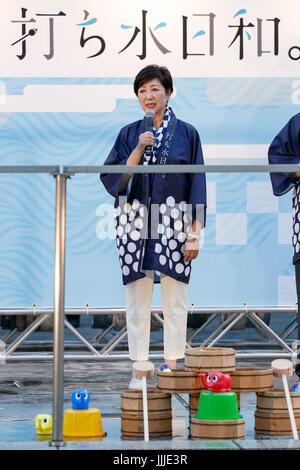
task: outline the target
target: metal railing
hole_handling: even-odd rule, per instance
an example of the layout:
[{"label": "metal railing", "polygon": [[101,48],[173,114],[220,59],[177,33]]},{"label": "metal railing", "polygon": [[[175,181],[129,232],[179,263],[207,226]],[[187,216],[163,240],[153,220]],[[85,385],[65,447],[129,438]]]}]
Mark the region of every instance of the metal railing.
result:
[{"label": "metal railing", "polygon": [[[66,203],[67,179],[75,174],[84,173],[156,173],[217,173],[221,172],[238,173],[255,173],[259,172],[276,173],[286,172],[291,173],[298,171],[298,165],[281,165],[185,165],[129,166],[113,166],[109,165],[95,166],[0,166],[0,173],[47,173],[53,175],[56,179],[55,235],[54,286],[54,320],[53,343],[53,428],[51,446],[59,447],[65,445],[63,438],[63,398],[64,376],[64,325],[65,303],[65,264],[66,242]],[[254,313],[250,313],[252,320],[262,327],[264,322]],[[248,312],[244,311],[237,313],[230,323],[236,322]],[[214,343],[219,339],[215,338]],[[288,354],[292,353],[291,349]]]},{"label": "metal railing", "polygon": [[[236,351],[236,358],[243,359],[277,357],[287,353],[293,355],[292,349],[289,344],[294,342],[289,337],[297,327],[297,306],[273,307],[261,307],[249,306],[225,308],[211,307],[205,308],[192,305],[188,310],[188,328],[186,347],[211,347],[218,344],[230,347],[247,349],[246,353]],[[126,308],[64,308],[64,325],[80,342],[64,341],[64,360],[129,360],[127,348]],[[53,327],[54,308],[36,308],[32,309],[27,308],[19,309],[0,309],[0,316],[13,316],[17,317],[12,328],[1,338],[2,350],[5,346],[5,362],[12,361],[53,361],[53,354],[48,352],[36,353],[37,350],[47,351],[53,344],[52,340],[41,340],[26,342],[31,335],[39,329],[43,331],[51,331]],[[89,328],[84,328],[83,333],[73,326],[67,319],[68,315],[93,316],[93,328],[101,330],[91,340],[84,336]],[[247,325],[255,328],[261,338],[257,340],[233,339],[228,340],[224,338],[236,324],[238,329],[244,329]],[[277,333],[269,325],[271,314],[294,314],[288,325],[285,325],[283,330]],[[152,354],[153,350],[162,350],[163,345],[158,337],[158,341],[150,343],[150,359],[163,359],[163,352]],[[156,322],[156,328],[163,325],[162,308],[153,307],[151,311],[152,317]],[[280,351],[268,353],[262,352],[249,352],[249,348],[271,349],[280,346]],[[78,351],[83,348],[88,349],[90,353],[66,353],[67,349]],[[193,323],[192,315],[201,315],[201,319]],[[15,352],[23,346],[26,353]],[[117,348],[122,350],[122,354],[115,352]],[[100,316],[105,316],[104,320],[97,320]],[[15,340],[11,339],[20,331]],[[19,319],[25,316],[25,322]]]}]

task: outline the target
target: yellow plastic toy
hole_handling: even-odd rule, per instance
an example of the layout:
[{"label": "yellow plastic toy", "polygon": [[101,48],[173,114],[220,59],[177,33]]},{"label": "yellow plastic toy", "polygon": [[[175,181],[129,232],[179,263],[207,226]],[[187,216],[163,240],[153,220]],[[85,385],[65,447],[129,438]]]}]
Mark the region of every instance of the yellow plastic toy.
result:
[{"label": "yellow plastic toy", "polygon": [[38,435],[51,435],[52,433],[52,416],[48,414],[38,414],[35,418],[34,422],[34,426],[36,429]]},{"label": "yellow plastic toy", "polygon": [[100,410],[95,408],[90,408],[86,410],[67,409],[64,414],[63,435],[67,437],[102,437],[106,435],[106,434],[103,430]]}]

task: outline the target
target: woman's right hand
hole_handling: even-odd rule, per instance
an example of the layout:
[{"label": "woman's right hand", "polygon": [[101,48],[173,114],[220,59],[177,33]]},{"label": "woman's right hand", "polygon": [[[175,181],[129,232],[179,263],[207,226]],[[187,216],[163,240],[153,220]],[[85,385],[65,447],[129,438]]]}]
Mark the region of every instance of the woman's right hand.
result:
[{"label": "woman's right hand", "polygon": [[140,134],[138,143],[136,147],[132,152],[129,157],[126,163],[126,165],[138,165],[140,161],[142,155],[145,149],[145,147],[150,146],[154,146],[155,138],[152,132],[148,131],[145,132],[141,134]]},{"label": "woman's right hand", "polygon": [[143,153],[146,147],[149,146],[153,147],[155,142],[155,138],[153,133],[151,131],[147,131],[141,134],[140,134],[138,143],[137,147],[140,152]]}]

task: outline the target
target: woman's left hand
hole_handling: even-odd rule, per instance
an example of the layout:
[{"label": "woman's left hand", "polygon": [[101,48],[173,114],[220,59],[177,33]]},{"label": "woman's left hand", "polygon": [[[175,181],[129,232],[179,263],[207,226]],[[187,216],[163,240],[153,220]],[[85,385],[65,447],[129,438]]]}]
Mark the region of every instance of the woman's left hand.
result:
[{"label": "woman's left hand", "polygon": [[197,239],[187,239],[184,246],[184,261],[191,261],[197,257],[199,252],[199,240]]}]

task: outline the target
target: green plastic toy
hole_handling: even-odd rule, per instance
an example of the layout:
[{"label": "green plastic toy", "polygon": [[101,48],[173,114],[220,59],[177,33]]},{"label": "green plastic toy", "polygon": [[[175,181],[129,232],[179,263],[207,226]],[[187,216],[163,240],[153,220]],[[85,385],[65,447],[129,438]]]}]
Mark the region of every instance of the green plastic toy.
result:
[{"label": "green plastic toy", "polygon": [[236,393],[232,392],[216,393],[209,391],[203,391],[200,395],[197,415],[195,417],[202,420],[229,420],[240,419],[241,417],[238,412],[238,406]]}]

